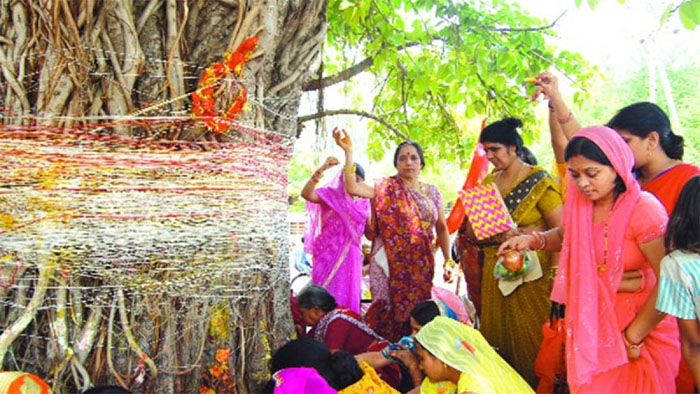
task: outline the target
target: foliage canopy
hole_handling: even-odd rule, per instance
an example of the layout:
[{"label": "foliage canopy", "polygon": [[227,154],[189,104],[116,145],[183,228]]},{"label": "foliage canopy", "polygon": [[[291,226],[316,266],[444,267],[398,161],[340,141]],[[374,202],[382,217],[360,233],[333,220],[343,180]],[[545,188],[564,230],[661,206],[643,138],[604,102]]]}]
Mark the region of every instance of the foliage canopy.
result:
[{"label": "foliage canopy", "polygon": [[[574,98],[576,102],[582,100],[586,84],[596,73],[577,53],[547,47],[544,36],[552,34],[556,21],[551,23],[529,15],[517,4],[501,0],[486,1],[426,0],[330,0],[328,6],[328,29],[322,81],[311,81],[304,89],[309,90],[350,79],[361,71],[370,71],[376,82],[372,113],[384,123],[373,122],[367,149],[369,157],[378,161],[390,146],[404,135],[420,143],[437,159],[448,159],[466,164],[475,143],[478,130],[466,130],[464,120],[487,118],[492,121],[505,116],[515,116],[524,120],[525,140],[532,137],[532,127],[535,123],[528,97],[533,87],[523,81],[546,69],[557,70],[570,78],[579,91]],[[359,51],[364,60],[358,62],[350,54]]]}]

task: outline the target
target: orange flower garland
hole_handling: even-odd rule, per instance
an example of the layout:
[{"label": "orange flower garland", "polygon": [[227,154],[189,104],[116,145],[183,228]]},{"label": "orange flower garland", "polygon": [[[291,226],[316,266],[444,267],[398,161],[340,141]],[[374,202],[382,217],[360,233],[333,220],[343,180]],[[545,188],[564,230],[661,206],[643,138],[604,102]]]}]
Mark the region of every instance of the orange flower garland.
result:
[{"label": "orange flower garland", "polygon": [[227,52],[223,61],[211,64],[201,75],[197,90],[192,93],[192,114],[196,117],[201,117],[206,125],[216,134],[223,133],[229,129],[234,118],[242,112],[247,102],[247,91],[243,85],[239,83],[240,89],[234,101],[221,117],[215,108],[215,86],[227,73],[231,72],[240,77],[242,74],[243,68],[250,57],[251,52],[257,47],[259,38],[255,36],[246,40],[239,45],[235,52]]}]

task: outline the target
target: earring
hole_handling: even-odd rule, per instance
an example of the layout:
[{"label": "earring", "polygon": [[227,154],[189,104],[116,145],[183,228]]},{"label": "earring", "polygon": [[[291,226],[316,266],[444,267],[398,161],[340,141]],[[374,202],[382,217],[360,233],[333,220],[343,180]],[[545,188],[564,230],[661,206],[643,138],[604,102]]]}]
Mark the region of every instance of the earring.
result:
[{"label": "earring", "polygon": [[647,156],[650,157],[652,156],[652,150],[650,149],[649,148]]}]

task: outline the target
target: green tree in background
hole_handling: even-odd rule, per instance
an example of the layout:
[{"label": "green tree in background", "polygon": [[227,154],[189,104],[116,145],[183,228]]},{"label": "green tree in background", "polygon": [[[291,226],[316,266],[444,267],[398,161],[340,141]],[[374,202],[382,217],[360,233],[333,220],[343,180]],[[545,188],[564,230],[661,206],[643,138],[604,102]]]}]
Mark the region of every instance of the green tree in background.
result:
[{"label": "green tree in background", "polygon": [[[371,73],[376,81],[371,113],[349,108],[326,110],[322,102],[317,113],[299,118],[300,124],[327,116],[341,114],[352,114],[373,118],[367,149],[370,159],[379,160],[395,141],[408,137],[422,144],[433,158],[450,160],[465,165],[474,146],[474,134],[465,131],[460,121],[483,117],[496,118],[508,115],[522,118],[527,125],[535,123],[525,78],[535,76],[543,69],[556,69],[568,76],[577,88],[583,88],[596,73],[579,55],[545,45],[545,37],[556,23],[542,20],[531,16],[517,4],[500,0],[489,1],[415,0],[330,0],[328,7],[329,26],[321,78],[308,82],[303,89],[307,91],[318,90],[336,83],[347,81],[364,71]],[[359,52],[359,56],[347,56]]]}]

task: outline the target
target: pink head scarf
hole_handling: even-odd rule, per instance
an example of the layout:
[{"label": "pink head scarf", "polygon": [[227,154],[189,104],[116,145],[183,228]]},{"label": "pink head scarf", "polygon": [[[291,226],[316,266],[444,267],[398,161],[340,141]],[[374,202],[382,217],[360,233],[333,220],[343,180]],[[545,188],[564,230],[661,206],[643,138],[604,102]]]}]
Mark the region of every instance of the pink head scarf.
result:
[{"label": "pink head scarf", "polygon": [[280,370],[273,374],[273,379],[275,383],[274,394],[333,394],[337,393],[314,368],[299,367],[301,368],[288,368]]},{"label": "pink head scarf", "polygon": [[589,383],[593,376],[621,365],[628,361],[615,313],[615,295],[624,271],[621,261],[622,247],[625,231],[634,208],[640,197],[640,188],[632,172],[634,161],[633,153],[623,139],[612,129],[601,126],[582,129],[574,137],[584,137],[590,140],[602,150],[626,186],[626,191],[618,196],[608,217],[608,237],[607,266],[604,272],[598,273],[593,238],[593,202],[589,200],[578,190],[570,173],[566,175],[568,185],[562,223],[565,232],[559,267],[552,294],[552,300],[566,304],[565,322],[567,329],[566,351],[567,359],[567,373],[569,382],[577,385]]}]

